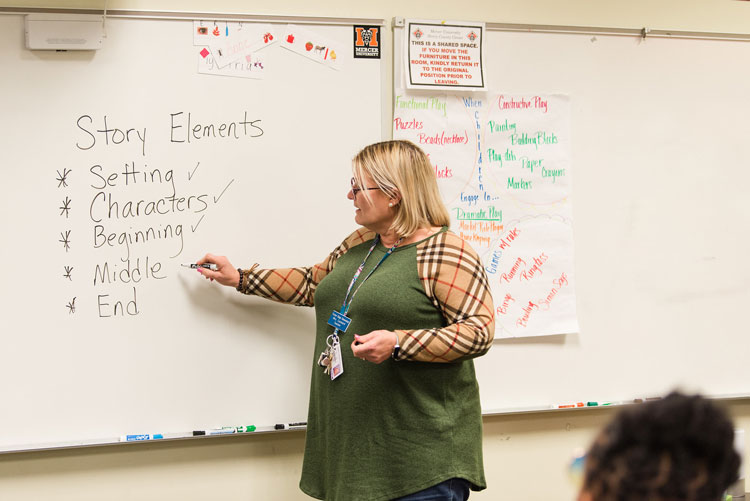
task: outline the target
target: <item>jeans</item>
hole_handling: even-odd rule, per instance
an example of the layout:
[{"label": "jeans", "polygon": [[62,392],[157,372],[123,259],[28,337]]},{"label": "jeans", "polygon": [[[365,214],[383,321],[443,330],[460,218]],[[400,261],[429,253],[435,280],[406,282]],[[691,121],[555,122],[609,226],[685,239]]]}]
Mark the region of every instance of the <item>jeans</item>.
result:
[{"label": "jeans", "polygon": [[470,484],[467,480],[459,478],[453,478],[418,492],[414,493],[398,498],[393,501],[467,501],[470,491]]}]

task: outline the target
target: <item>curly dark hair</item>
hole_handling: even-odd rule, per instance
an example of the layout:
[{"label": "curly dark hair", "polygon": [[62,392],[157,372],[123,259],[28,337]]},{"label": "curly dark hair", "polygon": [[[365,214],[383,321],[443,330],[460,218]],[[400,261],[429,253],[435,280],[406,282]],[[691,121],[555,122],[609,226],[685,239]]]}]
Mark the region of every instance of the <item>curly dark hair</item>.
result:
[{"label": "curly dark hair", "polygon": [[633,405],[621,411],[600,433],[586,454],[583,490],[594,501],[626,501],[637,500],[660,501],[718,501],[726,489],[738,479],[740,458],[733,446],[734,434],[733,423],[724,410],[700,395],[685,395],[676,391],[661,399]]}]

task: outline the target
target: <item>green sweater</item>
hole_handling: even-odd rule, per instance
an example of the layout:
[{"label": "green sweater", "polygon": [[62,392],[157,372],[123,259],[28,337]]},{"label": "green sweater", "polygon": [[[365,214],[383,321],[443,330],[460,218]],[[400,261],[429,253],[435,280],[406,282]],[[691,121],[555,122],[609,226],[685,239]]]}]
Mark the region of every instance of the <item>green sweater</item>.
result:
[{"label": "green sweater", "polygon": [[[333,381],[317,364],[318,355],[326,348],[326,339],[334,330],[326,323],[332,311],[340,309],[352,277],[369,250],[374,234],[352,242],[336,255],[307,301],[296,301],[284,296],[271,298],[301,304],[313,302],[316,310],[316,339],[311,368],[311,387],[304,462],[300,488],[314,498],[329,500],[387,500],[419,491],[454,477],[465,478],[477,491],[486,487],[482,463],[482,427],[479,391],[471,358],[487,350],[491,335],[472,351],[451,355],[449,364],[432,353],[433,362],[412,361],[408,358],[375,364],[355,358],[350,347],[354,334],[364,334],[380,329],[398,331],[402,346],[409,344],[409,332],[434,333],[452,332],[447,326],[457,324],[461,332],[467,331],[463,323],[477,316],[463,315],[454,322],[449,322],[444,299],[427,296],[423,266],[418,266],[418,251],[434,239],[448,239],[448,244],[432,246],[439,249],[461,239],[444,231],[423,241],[397,248],[362,285],[363,280],[388,249],[379,244],[369,258],[355,288],[361,285],[349,309],[350,325],[346,333],[340,334],[344,373]],[[262,270],[247,272],[253,275],[240,284],[240,291],[271,296],[258,291],[273,281],[272,275],[290,276],[286,270]],[[315,281],[314,268],[300,270],[306,281]],[[488,292],[482,305],[492,310]],[[451,334],[458,344],[462,335]],[[484,278],[480,262],[477,273]],[[453,290],[454,298],[465,296]],[[414,354],[413,360],[426,357]],[[308,286],[298,285],[298,292]]]}]

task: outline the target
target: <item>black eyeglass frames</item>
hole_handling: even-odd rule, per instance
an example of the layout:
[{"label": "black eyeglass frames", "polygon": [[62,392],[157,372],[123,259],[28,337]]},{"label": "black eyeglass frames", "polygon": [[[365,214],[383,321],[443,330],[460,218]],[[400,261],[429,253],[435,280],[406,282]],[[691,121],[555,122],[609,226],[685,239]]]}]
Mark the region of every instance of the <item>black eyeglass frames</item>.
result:
[{"label": "black eyeglass frames", "polygon": [[364,188],[356,187],[354,178],[351,178],[351,190],[354,197],[358,196],[357,195],[360,191],[373,190],[377,190],[380,188],[376,187],[368,187]]}]

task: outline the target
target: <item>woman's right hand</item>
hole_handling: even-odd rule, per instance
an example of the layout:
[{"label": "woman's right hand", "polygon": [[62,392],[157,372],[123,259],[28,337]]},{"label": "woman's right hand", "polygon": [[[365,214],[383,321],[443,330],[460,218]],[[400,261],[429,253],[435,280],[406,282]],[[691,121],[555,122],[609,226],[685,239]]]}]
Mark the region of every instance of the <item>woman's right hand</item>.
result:
[{"label": "woman's right hand", "polygon": [[236,288],[239,284],[240,276],[238,271],[225,256],[218,256],[208,253],[203,258],[196,262],[199,265],[207,263],[211,263],[216,264],[218,270],[214,271],[204,268],[198,268],[198,272],[202,274],[206,278],[212,281],[216,280],[219,284]]}]

